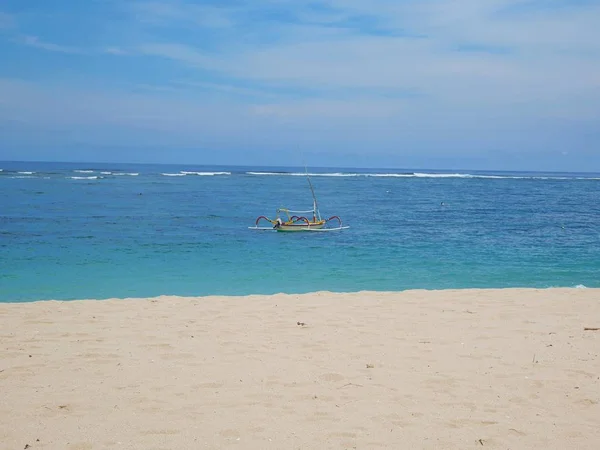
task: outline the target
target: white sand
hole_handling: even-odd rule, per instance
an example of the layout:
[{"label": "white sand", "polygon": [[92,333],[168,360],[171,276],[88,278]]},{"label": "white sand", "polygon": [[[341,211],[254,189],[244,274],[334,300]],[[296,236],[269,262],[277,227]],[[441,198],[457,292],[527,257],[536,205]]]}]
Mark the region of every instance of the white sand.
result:
[{"label": "white sand", "polygon": [[0,449],[9,449],[127,449],[451,449],[600,449],[600,331],[585,331],[583,327],[600,327],[600,289],[507,290],[413,291],[401,293],[370,293],[188,298],[164,297],[153,299],[0,304]]}]

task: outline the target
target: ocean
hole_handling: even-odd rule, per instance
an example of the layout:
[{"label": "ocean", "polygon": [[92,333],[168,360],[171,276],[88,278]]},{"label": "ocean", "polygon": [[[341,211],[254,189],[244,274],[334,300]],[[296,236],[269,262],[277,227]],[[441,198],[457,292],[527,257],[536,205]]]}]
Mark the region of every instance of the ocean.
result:
[{"label": "ocean", "polygon": [[0,302],[126,297],[230,295],[376,290],[533,287],[600,287],[600,174],[370,169],[308,168],[323,217],[338,215],[350,229],[326,233],[281,233],[250,230],[259,215],[274,217],[276,208],[311,209],[313,200],[303,168],[219,166],[16,162],[0,162]]}]

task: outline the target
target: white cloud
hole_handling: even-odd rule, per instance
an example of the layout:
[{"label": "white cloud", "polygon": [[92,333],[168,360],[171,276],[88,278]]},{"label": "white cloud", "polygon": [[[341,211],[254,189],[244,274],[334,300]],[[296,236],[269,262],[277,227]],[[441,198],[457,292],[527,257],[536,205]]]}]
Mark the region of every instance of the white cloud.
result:
[{"label": "white cloud", "polygon": [[207,91],[228,93],[235,95],[249,96],[266,98],[267,97],[276,97],[277,95],[265,89],[254,89],[237,86],[232,84],[196,81],[176,81],[172,84],[182,89],[198,89]]},{"label": "white cloud", "polygon": [[370,100],[362,101],[358,104],[348,100],[301,100],[276,103],[265,103],[253,106],[251,110],[256,116],[263,116],[271,118],[290,119],[294,120],[301,119],[321,122],[324,117],[335,117],[339,119],[376,119],[393,117],[410,112],[410,101]]},{"label": "white cloud", "polygon": [[15,41],[24,45],[41,49],[54,52],[66,53],[75,54],[83,53],[83,50],[73,47],[60,45],[52,43],[42,41],[36,36],[26,35],[22,35],[15,39]]},{"label": "white cloud", "polygon": [[145,55],[154,56],[158,56],[175,60],[197,67],[209,67],[214,65],[214,60],[211,56],[200,52],[189,46],[178,44],[147,44],[137,47],[137,51]]},{"label": "white cloud", "polygon": [[128,53],[127,51],[119,47],[107,47],[103,49],[103,52],[107,54],[118,55],[116,56],[123,55],[127,55]]},{"label": "white cloud", "polygon": [[228,27],[232,25],[231,15],[234,9],[230,8],[224,8],[208,5],[199,5],[182,1],[150,1],[146,2],[134,2],[126,6],[134,15],[137,20],[150,24],[170,26],[174,20],[180,23],[186,23],[191,25],[212,28]]},{"label": "white cloud", "polygon": [[[127,159],[127,153],[114,151],[115,147],[176,149],[184,147],[198,150],[181,156],[196,162],[209,160],[222,163],[230,160],[250,164],[289,164],[297,159],[298,152],[312,154],[313,161],[338,165],[346,164],[379,165],[450,165],[465,161],[480,168],[490,158],[501,162],[515,153],[549,155],[568,149],[576,161],[589,146],[576,136],[592,129],[596,121],[582,127],[562,120],[540,120],[538,116],[526,111],[511,115],[509,109],[502,112],[478,108],[458,108],[433,102],[426,104],[414,99],[324,100],[320,99],[256,101],[241,103],[233,96],[206,95],[197,93],[145,89],[97,90],[62,84],[32,83],[0,78],[0,124],[10,132],[3,134],[0,154],[20,148],[77,148],[75,155],[85,155],[87,150],[104,146],[120,158]],[[592,169],[588,162],[580,168]]]},{"label": "white cloud", "polygon": [[14,17],[11,15],[0,11],[0,30],[13,28],[16,24]]},{"label": "white cloud", "polygon": [[[148,93],[135,93],[131,90],[109,91],[100,91],[61,84],[42,84],[9,79],[0,79],[0,119],[12,118],[22,123],[27,123],[35,127],[65,127],[81,125],[94,125],[105,126],[124,125],[142,129],[170,132],[185,132],[192,131],[200,133],[224,129],[231,123],[251,116],[248,112],[212,99],[205,99],[199,102],[197,98],[189,100],[167,96],[160,90]],[[147,87],[138,86],[143,92]]]},{"label": "white cloud", "polygon": [[[454,104],[458,108],[476,105],[492,107],[539,104],[542,115],[548,107],[586,94],[597,98],[600,75],[600,27],[596,26],[596,17],[600,17],[600,6],[533,9],[521,12],[509,8],[528,6],[526,0],[460,0],[406,1],[328,0],[324,8],[310,10],[305,3],[264,1],[253,4],[247,14],[257,19],[252,31],[273,37],[259,44],[250,44],[229,39],[218,56],[185,44],[149,44],[139,47],[142,53],[167,58],[234,78],[282,87],[316,89],[321,96],[325,90],[354,89],[415,90],[431,100]],[[295,24],[286,29],[280,23],[262,18],[257,11],[269,6],[282,8],[286,5],[301,20],[312,20],[310,24]],[[367,18],[390,34],[369,35],[359,24]],[[480,51],[457,51],[463,46],[480,48]],[[230,15],[239,19],[241,12],[236,8]],[[353,28],[344,22],[355,18]],[[598,114],[593,108],[586,108],[587,113]],[[335,27],[318,25],[335,23]]]},{"label": "white cloud", "polygon": [[[532,148],[557,147],[581,130],[591,130],[600,120],[600,27],[596,26],[600,5],[570,7],[534,9],[530,0],[370,0],[328,0],[322,3],[281,0],[258,0],[233,7],[198,5],[174,0],[138,3],[125,7],[135,18],[121,43],[111,34],[113,47],[98,45],[99,53],[138,57],[139,68],[153,67],[157,60],[141,57],[164,58],[166,65],[146,80],[142,75],[129,91],[107,92],[64,86],[0,83],[0,111],[6,120],[15,117],[36,127],[56,127],[67,130],[72,124],[84,127],[127,127],[146,136],[171,136],[174,142],[199,142],[203,139],[243,142],[246,137],[257,145],[272,146],[292,140],[330,148],[386,148],[393,152],[409,143],[417,148],[452,148],[458,151],[510,147]],[[75,53],[77,48],[47,43],[31,35],[20,42],[52,51]],[[109,133],[102,133],[102,139],[109,139]]]}]

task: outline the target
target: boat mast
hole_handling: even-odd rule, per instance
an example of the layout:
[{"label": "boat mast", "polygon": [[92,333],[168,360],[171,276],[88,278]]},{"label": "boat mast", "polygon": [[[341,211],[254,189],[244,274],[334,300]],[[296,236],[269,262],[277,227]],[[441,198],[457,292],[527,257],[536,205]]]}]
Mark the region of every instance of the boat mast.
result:
[{"label": "boat mast", "polygon": [[316,198],[312,184],[310,178],[308,174],[307,168],[305,165],[305,171],[309,185],[312,194],[313,200],[313,207],[314,213],[318,219],[319,220],[321,220],[320,213],[318,209],[317,199]]}]

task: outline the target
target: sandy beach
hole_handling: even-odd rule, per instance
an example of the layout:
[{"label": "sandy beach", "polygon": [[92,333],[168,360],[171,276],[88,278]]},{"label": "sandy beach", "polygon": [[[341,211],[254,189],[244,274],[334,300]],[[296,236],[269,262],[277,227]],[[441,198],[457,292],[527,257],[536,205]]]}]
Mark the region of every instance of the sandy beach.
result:
[{"label": "sandy beach", "polygon": [[593,449],[600,449],[600,331],[586,328],[600,328],[600,289],[502,290],[410,291],[399,293],[362,292],[349,294],[321,292],[303,295],[138,299],[0,304],[1,345],[0,372],[0,449],[219,449],[223,448],[254,449]]}]

